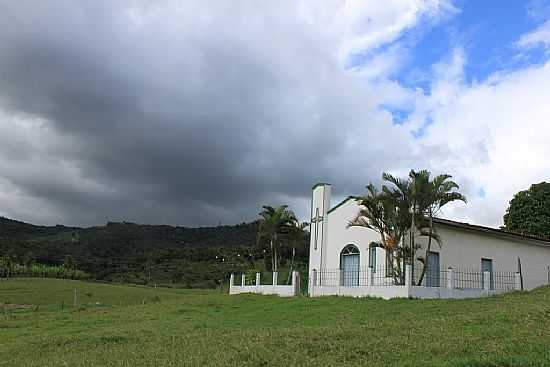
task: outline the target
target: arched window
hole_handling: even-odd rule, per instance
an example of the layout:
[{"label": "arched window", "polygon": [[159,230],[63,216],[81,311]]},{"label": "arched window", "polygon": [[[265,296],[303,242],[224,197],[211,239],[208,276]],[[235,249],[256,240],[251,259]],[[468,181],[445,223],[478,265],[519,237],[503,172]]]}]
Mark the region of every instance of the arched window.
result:
[{"label": "arched window", "polygon": [[345,286],[359,286],[359,266],[360,254],[359,250],[354,244],[349,244],[341,251],[340,258],[341,280],[341,284]]},{"label": "arched window", "polygon": [[348,244],[348,245],[344,247],[345,248],[341,251],[341,255],[345,256],[348,255],[352,255],[359,254],[359,250],[356,246],[352,244]]}]

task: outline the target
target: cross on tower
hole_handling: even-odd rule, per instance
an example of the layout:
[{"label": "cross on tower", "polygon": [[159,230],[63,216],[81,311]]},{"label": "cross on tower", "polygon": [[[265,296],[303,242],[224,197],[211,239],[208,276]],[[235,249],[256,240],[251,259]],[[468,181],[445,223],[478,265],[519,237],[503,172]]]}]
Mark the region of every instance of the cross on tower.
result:
[{"label": "cross on tower", "polygon": [[318,224],[323,221],[323,217],[319,215],[319,209],[317,206],[315,217],[311,219],[311,224],[315,223],[315,234],[314,249],[317,249],[318,235]]}]

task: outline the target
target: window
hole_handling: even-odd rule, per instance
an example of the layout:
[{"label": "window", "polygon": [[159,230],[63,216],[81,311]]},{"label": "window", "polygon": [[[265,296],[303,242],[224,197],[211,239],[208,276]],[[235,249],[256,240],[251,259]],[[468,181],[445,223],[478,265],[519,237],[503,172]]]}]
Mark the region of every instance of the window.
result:
[{"label": "window", "polygon": [[376,250],[377,244],[375,243],[371,243],[369,246],[369,267],[373,268],[374,271],[376,271]]}]

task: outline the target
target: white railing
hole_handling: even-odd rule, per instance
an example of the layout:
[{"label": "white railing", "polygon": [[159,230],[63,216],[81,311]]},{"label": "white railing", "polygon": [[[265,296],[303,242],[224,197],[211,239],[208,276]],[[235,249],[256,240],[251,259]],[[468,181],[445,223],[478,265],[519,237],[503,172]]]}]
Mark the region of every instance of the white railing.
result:
[{"label": "white railing", "polygon": [[299,274],[297,271],[293,271],[291,277],[291,285],[278,285],[278,272],[272,272],[272,284],[261,285],[261,273],[256,273],[255,284],[249,285],[246,284],[246,275],[242,273],[240,285],[235,285],[235,273],[230,275],[229,294],[233,294],[252,293],[268,295],[277,295],[285,297],[296,296],[300,294],[300,283]]}]

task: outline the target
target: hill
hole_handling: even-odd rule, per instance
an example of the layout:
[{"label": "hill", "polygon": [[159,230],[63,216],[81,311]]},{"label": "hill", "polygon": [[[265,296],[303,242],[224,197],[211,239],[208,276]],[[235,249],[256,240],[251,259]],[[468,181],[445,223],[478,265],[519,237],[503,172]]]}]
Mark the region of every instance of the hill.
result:
[{"label": "hill", "polygon": [[[119,286],[60,280],[21,280],[0,282],[0,305],[7,300],[10,304],[0,316],[0,365],[5,366],[212,366],[455,366],[550,366],[550,288],[546,287],[529,292],[516,292],[489,298],[462,300],[360,299],[337,297],[311,298],[305,297],[285,298],[251,295],[230,296],[216,291],[201,291]],[[78,292],[77,307],[72,307],[75,288]],[[60,310],[63,299],[66,307]]]},{"label": "hill", "polygon": [[[92,278],[100,280],[128,282],[142,284],[150,283],[173,284],[184,287],[213,288],[220,284],[230,271],[237,271],[255,269],[262,271],[269,267],[270,261],[264,261],[266,247],[256,245],[257,223],[246,223],[213,227],[194,228],[164,225],[146,225],[127,222],[110,222],[103,226],[84,228],[62,226],[38,226],[6,218],[0,218],[0,255],[7,254],[21,264],[36,262],[43,264],[58,265],[63,264],[67,257],[81,270],[91,274]],[[298,250],[298,263],[303,264],[307,258],[307,243],[302,243]]]}]

